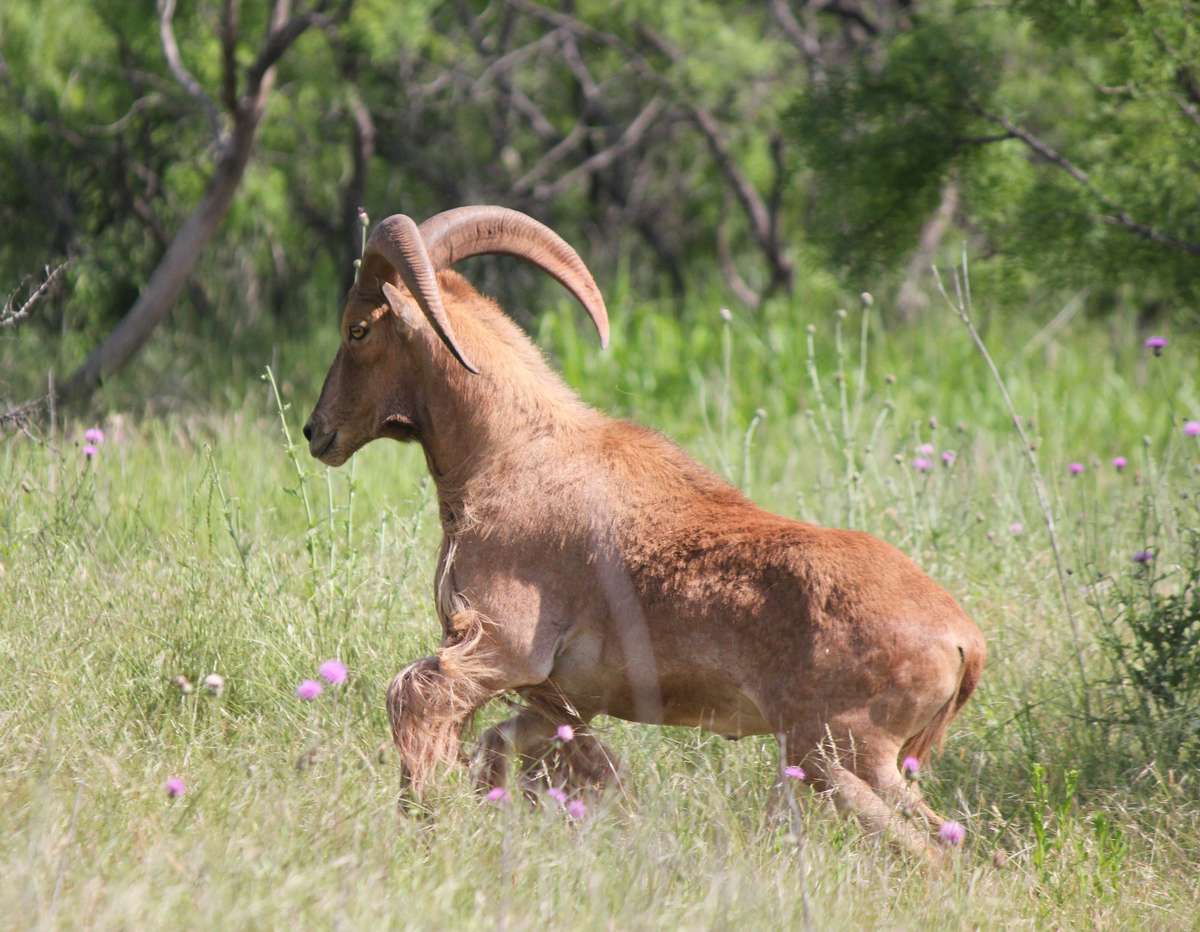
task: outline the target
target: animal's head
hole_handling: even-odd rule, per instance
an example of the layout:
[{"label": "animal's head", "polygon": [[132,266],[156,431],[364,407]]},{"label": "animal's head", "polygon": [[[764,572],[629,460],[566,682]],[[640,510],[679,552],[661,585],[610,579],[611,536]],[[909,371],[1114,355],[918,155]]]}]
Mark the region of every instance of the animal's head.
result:
[{"label": "animal's head", "polygon": [[472,375],[480,372],[459,343],[439,289],[437,273],[464,259],[489,252],[513,255],[540,267],[564,285],[585,307],[599,332],[602,345],[607,345],[608,323],[604,301],[588,269],[574,250],[553,231],[520,212],[493,206],[471,206],[443,212],[417,226],[411,218],[397,213],[376,226],[367,243],[357,281],[348,296],[340,320],[340,343],[316,405],[303,431],[313,456],[334,467],[343,464],[358,448],[379,437],[413,440],[432,425],[422,424],[423,398],[444,387],[433,382],[446,365],[460,365]]}]

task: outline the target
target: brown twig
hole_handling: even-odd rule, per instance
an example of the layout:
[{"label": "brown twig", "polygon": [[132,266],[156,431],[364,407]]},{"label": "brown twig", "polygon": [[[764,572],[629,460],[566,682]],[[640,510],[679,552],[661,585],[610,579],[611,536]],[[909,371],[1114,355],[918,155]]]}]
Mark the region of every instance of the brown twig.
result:
[{"label": "brown twig", "polygon": [[68,263],[64,261],[52,271],[48,271],[45,280],[32,292],[19,309],[13,310],[13,303],[17,292],[13,293],[0,311],[0,328],[6,328],[14,326],[22,320],[28,317],[36,304],[51,288]]},{"label": "brown twig", "polygon": [[1092,198],[1111,212],[1100,217],[1101,221],[1107,224],[1124,228],[1145,239],[1196,256],[1200,256],[1200,244],[1180,239],[1134,219],[1110,197],[1095,187],[1089,174],[1051,146],[1028,130],[1014,123],[1004,116],[984,112],[984,116],[1004,127],[1011,136],[1021,141],[1031,150],[1072,177]]}]

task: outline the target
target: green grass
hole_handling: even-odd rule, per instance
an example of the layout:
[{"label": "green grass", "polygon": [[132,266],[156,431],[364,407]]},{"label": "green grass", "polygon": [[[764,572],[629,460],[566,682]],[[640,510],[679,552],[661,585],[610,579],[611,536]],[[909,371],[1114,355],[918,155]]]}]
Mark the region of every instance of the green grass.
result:
[{"label": "green grass", "polygon": [[[777,759],[772,742],[598,722],[629,768],[629,795],[610,798],[576,826],[552,811],[482,805],[460,773],[443,778],[424,818],[397,814],[398,771],[387,741],[383,688],[403,665],[435,648],[439,630],[429,594],[439,528],[419,450],[375,443],[336,473],[285,451],[270,387],[247,373],[273,361],[294,437],[323,377],[331,333],[272,343],[179,375],[181,401],[164,410],[134,402],[137,375],[106,390],[108,404],[137,413],[106,417],[107,440],[90,466],[79,453],[83,423],[0,443],[0,906],[12,926],[126,928],[327,926],[667,928],[800,927],[806,900],[814,927],[1194,927],[1199,906],[1200,796],[1194,769],[1157,757],[1150,725],[1115,722],[1098,620],[1086,603],[1110,575],[1132,573],[1129,554],[1153,543],[1168,568],[1195,526],[1200,443],[1181,434],[1182,418],[1200,416],[1195,345],[1177,339],[1161,360],[1146,357],[1131,324],[1082,324],[1025,353],[1036,328],[992,320],[988,336],[1021,411],[1031,417],[1067,560],[1083,641],[1074,645],[1025,458],[980,360],[952,316],[935,313],[917,330],[868,334],[869,356],[859,382],[860,313],[782,304],[723,323],[716,304],[697,300],[680,318],[617,296],[612,352],[601,355],[566,305],[540,319],[538,336],[588,401],[664,430],[772,509],[809,520],[865,528],[901,546],[962,601],[990,639],[986,676],[924,782],[937,807],[968,825],[968,840],[948,877],[936,878],[804,793],[802,846],[766,812]],[[333,655],[350,666],[350,681],[308,705],[294,698],[295,685]],[[910,467],[917,443],[957,452],[956,465],[921,476]],[[1085,719],[1076,650],[1085,662],[1094,721]],[[198,684],[211,671],[225,676],[225,693],[210,696]],[[189,793],[168,801],[162,783],[181,775]],[[181,674],[198,686],[187,696],[171,684]],[[1107,464],[1119,452],[1131,461],[1122,475]],[[1085,462],[1088,471],[1070,480],[1066,462]]]}]

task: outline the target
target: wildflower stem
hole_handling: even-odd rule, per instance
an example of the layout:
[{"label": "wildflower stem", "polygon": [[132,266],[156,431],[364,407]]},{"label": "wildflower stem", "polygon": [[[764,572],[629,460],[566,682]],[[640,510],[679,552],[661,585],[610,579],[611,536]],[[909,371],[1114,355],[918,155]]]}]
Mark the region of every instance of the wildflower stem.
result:
[{"label": "wildflower stem", "polygon": [[309,559],[314,597],[319,585],[319,571],[317,561],[316,541],[317,529],[314,521],[312,508],[307,491],[306,481],[307,477],[299,460],[286,419],[285,409],[272,368],[268,365],[265,369],[265,376],[271,388],[285,441],[285,450],[297,477],[297,493],[302,502],[306,521],[305,544]]},{"label": "wildflower stem", "polygon": [[1091,721],[1089,682],[1084,661],[1081,630],[1072,603],[1054,518],[1045,481],[1039,466],[1036,451],[1025,431],[1003,378],[987,347],[973,322],[967,256],[964,248],[961,273],[955,271],[956,301],[948,295],[936,265],[932,268],[939,292],[962,321],[989,369],[1002,397],[1031,468],[1031,475],[1036,497],[1046,526],[1055,563],[1061,597],[1072,633],[1074,650],[1081,682],[1084,716]]}]

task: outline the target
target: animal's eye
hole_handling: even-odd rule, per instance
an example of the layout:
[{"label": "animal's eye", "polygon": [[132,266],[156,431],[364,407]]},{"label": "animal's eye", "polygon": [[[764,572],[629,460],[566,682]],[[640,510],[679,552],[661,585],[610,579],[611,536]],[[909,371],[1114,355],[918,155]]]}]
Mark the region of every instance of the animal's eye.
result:
[{"label": "animal's eye", "polygon": [[351,325],[349,328],[349,335],[352,340],[360,340],[364,338],[367,333],[368,328],[363,324],[357,323]]}]

